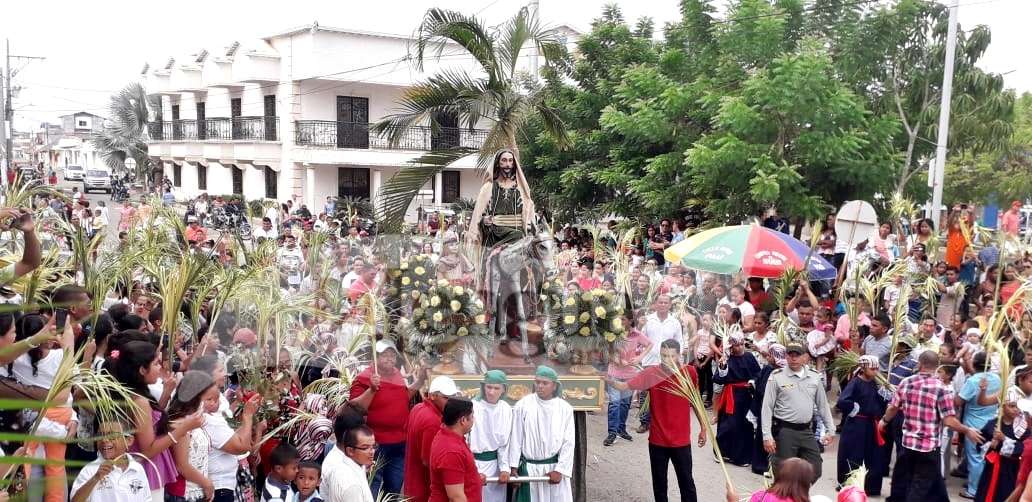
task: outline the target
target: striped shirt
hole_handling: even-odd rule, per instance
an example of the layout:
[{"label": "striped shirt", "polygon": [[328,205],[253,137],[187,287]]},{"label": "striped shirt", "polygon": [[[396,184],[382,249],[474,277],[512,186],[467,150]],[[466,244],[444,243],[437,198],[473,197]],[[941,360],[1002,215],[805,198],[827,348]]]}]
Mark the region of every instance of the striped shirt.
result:
[{"label": "striped shirt", "polygon": [[892,397],[891,406],[898,408],[903,415],[902,445],[906,448],[920,452],[930,452],[939,448],[942,422],[945,417],[955,415],[953,389],[945,385],[932,373],[918,373],[903,380]]}]

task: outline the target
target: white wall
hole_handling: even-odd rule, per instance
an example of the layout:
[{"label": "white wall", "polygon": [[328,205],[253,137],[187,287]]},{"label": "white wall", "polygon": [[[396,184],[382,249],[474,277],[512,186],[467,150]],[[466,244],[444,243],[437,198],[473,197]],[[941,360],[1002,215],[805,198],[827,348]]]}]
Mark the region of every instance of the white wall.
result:
[{"label": "white wall", "polygon": [[335,82],[326,80],[304,81],[300,83],[301,120],[322,120],[333,121],[337,120],[336,111],[336,96],[343,96],[365,97],[369,99],[369,122],[376,122],[391,112],[396,106],[396,101],[402,96],[403,89],[381,85],[362,83]]}]

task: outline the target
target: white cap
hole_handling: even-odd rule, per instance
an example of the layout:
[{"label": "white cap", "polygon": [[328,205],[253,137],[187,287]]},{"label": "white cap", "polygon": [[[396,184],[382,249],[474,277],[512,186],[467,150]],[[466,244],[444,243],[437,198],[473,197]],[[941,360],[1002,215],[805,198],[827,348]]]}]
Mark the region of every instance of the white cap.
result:
[{"label": "white cap", "polygon": [[383,353],[385,351],[389,349],[393,349],[397,353],[397,347],[392,341],[388,340],[378,340],[375,345],[375,350],[377,354]]},{"label": "white cap", "polygon": [[198,221],[196,217],[194,216],[191,216],[187,217],[187,222],[191,222],[190,223]]},{"label": "white cap", "polygon": [[431,382],[429,389],[429,393],[434,393],[436,392],[446,396],[454,396],[459,393],[459,391],[454,381],[450,377],[444,376],[436,376]]},{"label": "white cap", "polygon": [[967,329],[965,334],[968,336],[973,335],[981,337],[982,333],[981,332],[978,328],[973,327]]}]

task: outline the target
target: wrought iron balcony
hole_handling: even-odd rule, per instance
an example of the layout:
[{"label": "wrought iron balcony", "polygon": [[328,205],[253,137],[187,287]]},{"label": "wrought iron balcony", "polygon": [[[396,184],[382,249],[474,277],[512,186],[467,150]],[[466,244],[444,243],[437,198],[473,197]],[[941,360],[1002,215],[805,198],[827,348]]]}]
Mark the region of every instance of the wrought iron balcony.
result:
[{"label": "wrought iron balcony", "polygon": [[302,120],[295,123],[295,141],[297,145],[336,148],[409,150],[426,151],[456,147],[479,148],[485,140],[488,133],[486,130],[444,127],[435,131],[426,126],[414,126],[407,129],[398,143],[393,145],[384,137],[371,132],[371,124],[363,123],[311,120]]},{"label": "wrought iron balcony", "polygon": [[189,140],[212,141],[278,141],[277,117],[263,117],[208,118],[200,121],[192,120],[181,120],[166,122],[152,122],[148,124],[148,132],[152,140],[159,141],[184,141]]}]

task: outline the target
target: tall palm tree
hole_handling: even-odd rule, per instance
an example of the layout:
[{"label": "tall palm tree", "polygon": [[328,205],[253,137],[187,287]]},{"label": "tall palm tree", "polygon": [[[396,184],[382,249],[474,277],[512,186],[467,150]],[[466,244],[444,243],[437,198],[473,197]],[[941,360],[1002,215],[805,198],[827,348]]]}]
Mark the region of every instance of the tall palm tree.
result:
[{"label": "tall palm tree", "polygon": [[151,160],[146,142],[148,119],[152,108],[156,115],[160,116],[160,101],[148,96],[140,83],[131,83],[111,97],[109,108],[112,123],[103,129],[93,137],[93,145],[101,154],[109,168],[114,172],[125,169],[125,159],[132,158],[136,164],[135,178],[143,180],[145,192],[150,190],[149,181],[158,165]]},{"label": "tall palm tree", "polygon": [[401,141],[409,128],[429,123],[432,131],[440,131],[440,117],[456,118],[461,127],[470,130],[485,122],[491,125],[481,148],[456,147],[431,151],[401,170],[380,188],[380,215],[385,231],[397,231],[401,227],[406,210],[420,188],[447,165],[464,156],[477,153],[479,170],[486,170],[494,152],[504,147],[517,152],[517,139],[529,120],[538,120],[560,145],[568,144],[565,128],[557,113],[546,104],[540,84],[519,70],[519,62],[526,49],[536,49],[547,67],[562,71],[567,65],[566,49],[557,30],[543,28],[536,16],[523,7],[495,33],[478,18],[453,11],[435,8],[427,11],[416,35],[413,58],[417,69],[422,70],[427,56],[440,60],[443,51],[456,45],[477,63],[477,72],[452,69],[443,70],[406,91],[397,104],[400,111],[385,118],[373,126],[373,131],[384,136],[394,145]]}]

